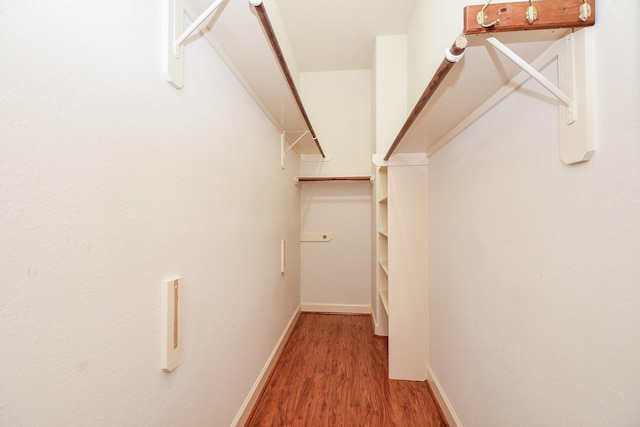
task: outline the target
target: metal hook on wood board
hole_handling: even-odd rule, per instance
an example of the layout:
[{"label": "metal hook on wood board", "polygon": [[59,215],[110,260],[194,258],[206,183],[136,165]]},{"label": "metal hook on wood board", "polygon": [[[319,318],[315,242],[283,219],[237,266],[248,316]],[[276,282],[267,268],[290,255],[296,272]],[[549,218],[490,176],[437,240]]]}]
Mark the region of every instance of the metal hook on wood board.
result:
[{"label": "metal hook on wood board", "polygon": [[581,4],[580,8],[579,19],[584,22],[588,20],[591,15],[591,7],[587,0],[584,0],[583,4]]},{"label": "metal hook on wood board", "polygon": [[531,5],[527,8],[525,16],[529,24],[533,24],[533,22],[537,20],[537,18],[538,14],[537,9],[533,4],[533,0],[529,0],[530,4]]},{"label": "metal hook on wood board", "polygon": [[493,0],[488,0],[488,1],[477,15],[477,21],[482,27],[486,28],[490,28],[494,26],[500,22],[500,18],[488,24],[484,22],[488,17],[485,15],[485,11],[487,7],[491,2]]}]

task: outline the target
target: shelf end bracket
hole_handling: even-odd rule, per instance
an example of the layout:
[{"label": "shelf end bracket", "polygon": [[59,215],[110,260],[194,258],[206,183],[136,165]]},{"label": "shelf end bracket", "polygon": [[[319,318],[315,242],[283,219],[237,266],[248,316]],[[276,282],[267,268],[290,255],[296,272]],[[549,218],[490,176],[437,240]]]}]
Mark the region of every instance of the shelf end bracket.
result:
[{"label": "shelf end bracket", "polygon": [[499,51],[537,81],[560,101],[567,106],[567,124],[570,124],[576,121],[576,109],[574,100],[566,94],[545,77],[537,70],[508,47],[494,37],[490,37],[486,40]]},{"label": "shelf end bracket", "polygon": [[590,160],[595,151],[595,137],[593,105],[593,90],[592,59],[593,45],[591,28],[583,28],[566,35],[564,40],[560,40],[552,47],[558,62],[558,87],[545,78],[541,73],[492,36],[487,41],[521,68],[526,73],[537,81],[556,97],[560,100],[559,109],[559,152],[561,160],[567,165],[581,163]]},{"label": "shelf end bracket", "polygon": [[[304,131],[282,131],[281,136],[281,168],[284,169],[284,165],[285,157],[288,152],[293,149],[296,144],[301,141],[303,137],[310,133],[307,129]],[[287,146],[286,137],[286,133],[301,133],[301,135],[292,143]]]},{"label": "shelf end bracket", "polygon": [[185,31],[184,26],[184,18],[185,8],[182,0],[163,0],[163,37],[162,52],[163,56],[162,71],[165,76],[166,80],[178,89],[182,88],[184,84],[184,77],[183,46],[188,37],[196,31],[204,21],[208,19],[220,6],[225,0],[216,0],[196,19],[192,23]]}]

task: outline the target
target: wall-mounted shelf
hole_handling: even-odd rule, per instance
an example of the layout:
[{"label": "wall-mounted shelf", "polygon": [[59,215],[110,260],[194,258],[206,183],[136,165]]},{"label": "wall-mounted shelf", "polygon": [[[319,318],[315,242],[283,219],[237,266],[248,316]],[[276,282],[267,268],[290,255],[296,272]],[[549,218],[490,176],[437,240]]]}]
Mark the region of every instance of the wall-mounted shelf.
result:
[{"label": "wall-mounted shelf", "polygon": [[[167,23],[170,38],[181,31],[183,14],[196,21],[211,9],[217,9],[208,15],[199,27],[201,34],[219,54],[223,60],[274,125],[285,138],[288,145],[292,145],[300,135],[305,134],[292,149],[300,155],[319,155],[324,158],[324,153],[298,94],[295,84],[265,7],[261,1],[223,1],[217,0],[202,14],[197,11],[189,0],[165,0],[169,11],[167,19],[174,19]],[[171,56],[172,42],[165,41],[165,48]],[[197,36],[193,35],[181,45],[187,45],[192,38]],[[184,48],[180,47],[181,62]],[[205,2],[197,1],[197,6]]]},{"label": "wall-mounted shelf", "polygon": [[[464,52],[464,58],[449,69],[445,79],[438,70],[385,156],[385,161],[398,153],[426,152],[429,157],[446,144],[482,115],[529,79],[530,75],[512,61],[516,55],[532,67],[536,72],[557,59],[559,71],[558,90],[568,96],[574,104],[569,106],[559,101],[560,147],[560,158],[567,164],[577,163],[589,160],[594,151],[594,140],[591,65],[592,44],[589,29],[572,29],[595,24],[595,0],[588,0],[589,7],[593,12],[585,22],[579,20],[579,10],[584,3],[566,0],[540,1],[532,2],[539,5],[538,18],[541,22],[546,10],[570,10],[572,14],[564,13],[550,23],[544,20],[543,25],[527,24],[523,14],[511,18],[511,13],[519,13],[524,6],[529,7],[531,2],[486,5],[487,21],[502,20],[492,27],[479,29],[469,24],[470,18],[466,18],[468,44]],[[471,6],[465,9],[466,16],[477,14],[478,6]],[[512,52],[508,56],[497,50],[497,44],[503,45]]]}]

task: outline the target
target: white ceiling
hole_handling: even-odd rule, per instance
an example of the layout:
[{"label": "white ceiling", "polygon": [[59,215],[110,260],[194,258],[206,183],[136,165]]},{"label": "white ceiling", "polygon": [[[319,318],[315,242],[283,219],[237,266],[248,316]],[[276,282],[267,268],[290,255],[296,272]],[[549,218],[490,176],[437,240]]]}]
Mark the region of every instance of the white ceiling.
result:
[{"label": "white ceiling", "polygon": [[375,36],[380,35],[406,34],[416,0],[276,0],[290,40],[300,72],[366,69],[371,67]]}]

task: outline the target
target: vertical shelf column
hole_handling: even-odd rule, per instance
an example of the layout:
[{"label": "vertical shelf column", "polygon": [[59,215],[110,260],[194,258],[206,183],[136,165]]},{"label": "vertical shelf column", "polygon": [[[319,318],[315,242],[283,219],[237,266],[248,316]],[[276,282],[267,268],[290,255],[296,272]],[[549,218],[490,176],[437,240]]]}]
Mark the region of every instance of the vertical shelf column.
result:
[{"label": "vertical shelf column", "polygon": [[386,166],[377,166],[376,193],[376,203],[377,233],[376,237],[377,251],[377,267],[376,282],[377,298],[375,304],[378,304],[378,326],[375,334],[384,336],[388,335],[388,313],[389,309],[388,298],[389,293],[388,286],[389,279],[388,256],[388,175]]},{"label": "vertical shelf column", "polygon": [[426,156],[414,155],[418,160],[422,160],[422,164],[388,164],[388,175],[388,285],[389,378],[395,379],[423,381],[427,379],[428,367],[428,291],[427,224],[427,194],[428,190]]}]

